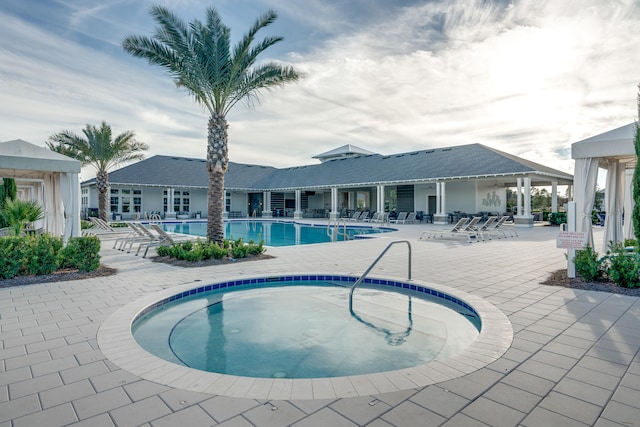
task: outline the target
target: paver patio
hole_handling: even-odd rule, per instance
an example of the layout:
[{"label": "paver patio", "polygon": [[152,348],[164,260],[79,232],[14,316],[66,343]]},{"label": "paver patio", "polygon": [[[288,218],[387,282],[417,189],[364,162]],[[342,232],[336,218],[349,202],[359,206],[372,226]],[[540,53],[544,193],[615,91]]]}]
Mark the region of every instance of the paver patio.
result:
[{"label": "paver patio", "polygon": [[[103,263],[118,268],[118,275],[85,280],[0,289],[0,427],[84,425],[89,426],[291,426],[410,426],[421,425],[560,426],[640,426],[640,298],[540,285],[550,272],[567,266],[563,250],[555,248],[555,227],[518,228],[519,237],[472,244],[450,241],[417,241],[421,232],[432,225],[398,225],[398,231],[374,239],[294,247],[268,248],[273,259],[200,268],[180,268],[157,263],[111,249],[109,244],[102,244]],[[453,288],[486,299],[508,316],[514,332],[510,348],[499,359],[464,376],[427,386],[355,397],[319,399],[271,400],[247,399],[187,391],[136,377],[109,360],[98,345],[98,330],[113,313],[135,300],[166,289],[180,289],[234,277],[309,272],[360,275],[391,240],[409,239],[413,249],[413,276],[416,280]],[[406,276],[406,248],[395,246],[371,273],[375,276],[404,280]]]}]

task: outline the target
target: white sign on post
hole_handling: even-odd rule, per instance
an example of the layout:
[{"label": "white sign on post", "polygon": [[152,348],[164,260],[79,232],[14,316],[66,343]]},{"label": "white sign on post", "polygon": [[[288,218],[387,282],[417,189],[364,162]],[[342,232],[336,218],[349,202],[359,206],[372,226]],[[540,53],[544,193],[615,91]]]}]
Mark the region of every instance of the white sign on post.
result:
[{"label": "white sign on post", "polygon": [[582,249],[586,246],[587,242],[587,235],[585,232],[565,231],[559,231],[557,237],[557,248],[572,249]]}]

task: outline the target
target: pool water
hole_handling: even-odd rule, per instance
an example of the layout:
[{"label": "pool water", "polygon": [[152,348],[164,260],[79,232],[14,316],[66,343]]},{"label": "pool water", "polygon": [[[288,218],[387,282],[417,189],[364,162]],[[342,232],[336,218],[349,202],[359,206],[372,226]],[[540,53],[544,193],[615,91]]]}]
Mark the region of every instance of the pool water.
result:
[{"label": "pool water", "polygon": [[241,291],[218,290],[200,293],[163,304],[147,312],[135,321],[132,330],[135,339],[146,350],[166,360],[200,370],[232,375],[265,378],[323,378],[373,373],[407,368],[450,357],[472,344],[479,335],[480,321],[474,311],[440,297],[433,297],[405,289],[391,291],[369,284],[356,290],[353,301],[353,311],[349,311],[349,287],[339,282],[308,280],[283,283],[242,286]]},{"label": "pool water", "polygon": [[[263,241],[266,246],[288,246],[321,243],[346,240],[341,233],[337,232],[335,240],[327,234],[327,226],[278,221],[251,221],[225,221],[225,238],[234,239],[242,238],[246,242],[252,240],[256,242]],[[170,232],[205,237],[207,222],[168,222],[162,224],[165,231]],[[346,231],[350,239],[383,232],[394,231],[390,228],[365,226],[347,226]],[[341,232],[344,228],[340,227]]]}]

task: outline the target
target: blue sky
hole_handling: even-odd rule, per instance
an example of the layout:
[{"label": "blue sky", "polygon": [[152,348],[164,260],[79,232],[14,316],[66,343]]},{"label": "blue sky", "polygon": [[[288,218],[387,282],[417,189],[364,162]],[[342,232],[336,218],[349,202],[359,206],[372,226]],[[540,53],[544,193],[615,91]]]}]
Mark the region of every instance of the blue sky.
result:
[{"label": "blue sky", "polygon": [[179,0],[160,2],[141,0],[3,0],[0,4],[0,142],[19,138],[42,146],[51,134],[67,129],[79,133],[86,124],[110,123],[115,133],[131,130],[151,147],[147,155],[160,154],[205,158],[207,114],[187,93],[177,89],[164,71],[122,51],[121,42],[126,35],[151,35],[155,26],[147,11],[152,4],[164,4],[185,20],[203,19],[206,6],[215,6],[238,39],[260,14],[271,8],[278,11],[279,19],[259,36],[280,35],[286,39],[266,52],[262,59],[289,63],[307,75],[301,82],[267,93],[253,109],[238,104],[229,115],[230,160],[281,167],[315,163],[312,156],[348,143],[383,154],[479,142],[571,173],[570,143],[634,121],[637,117],[636,95],[640,76],[640,0],[444,0],[440,1],[344,0]]}]

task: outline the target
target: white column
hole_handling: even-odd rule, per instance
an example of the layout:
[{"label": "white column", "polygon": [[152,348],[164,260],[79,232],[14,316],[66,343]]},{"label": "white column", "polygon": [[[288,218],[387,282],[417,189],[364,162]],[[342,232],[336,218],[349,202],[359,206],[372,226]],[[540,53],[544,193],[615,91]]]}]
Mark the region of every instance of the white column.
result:
[{"label": "white column", "polygon": [[445,182],[441,182],[441,212],[443,215],[447,215],[446,200]]},{"label": "white column", "polygon": [[301,190],[297,189],[296,191],[295,189],[295,204],[294,219],[301,219],[302,217],[301,204]]},{"label": "white column", "polygon": [[522,204],[522,178],[518,177],[520,178],[517,178],[517,196],[516,215],[518,216],[522,215],[522,208],[521,210]]},{"label": "white column", "polygon": [[436,182],[436,215],[441,215],[442,213],[441,203],[440,182]]},{"label": "white column", "polygon": [[336,187],[332,187],[331,190],[331,206],[330,219],[334,219],[338,218],[339,214],[337,206],[338,202],[338,188]]},{"label": "white column", "polygon": [[558,212],[558,206],[557,187],[558,183],[556,182],[552,182],[552,193],[551,197],[552,197],[551,203],[552,201],[551,212],[555,213]]},{"label": "white column", "polygon": [[524,215],[527,216],[531,215],[531,180],[529,177],[525,177],[524,180]]},{"label": "white column", "polygon": [[270,218],[272,217],[271,204],[271,192],[267,191],[263,192],[263,204],[262,217],[265,218]]},{"label": "white column", "polygon": [[384,185],[378,185],[377,188],[377,196],[376,211],[379,212],[383,212],[384,210]]}]

